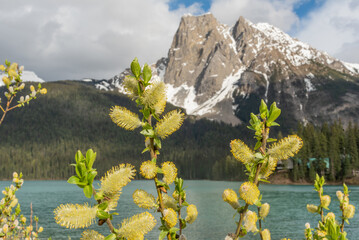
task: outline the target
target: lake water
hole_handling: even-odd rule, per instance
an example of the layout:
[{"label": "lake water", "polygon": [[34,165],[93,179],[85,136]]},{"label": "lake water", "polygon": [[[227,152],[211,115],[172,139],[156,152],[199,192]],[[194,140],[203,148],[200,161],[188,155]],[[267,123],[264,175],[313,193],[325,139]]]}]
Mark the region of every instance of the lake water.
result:
[{"label": "lake water", "polygon": [[[188,225],[184,232],[189,240],[223,240],[227,233],[236,231],[235,221],[238,221],[238,215],[233,218],[234,210],[226,203],[222,201],[221,196],[225,188],[231,188],[237,191],[240,186],[240,182],[208,181],[192,181],[186,180],[188,202],[196,205],[199,213],[198,219],[192,225]],[[309,222],[313,228],[318,220],[318,216],[308,213],[305,205],[309,203],[318,204],[318,196],[311,186],[273,185],[261,185],[260,188],[263,195],[263,202],[268,202],[271,206],[270,213],[263,225],[271,231],[272,239],[291,238],[292,240],[304,238],[304,224]],[[21,190],[17,193],[23,213],[28,216],[30,211],[30,202],[32,202],[34,214],[39,217],[39,225],[44,227],[44,232],[40,235],[41,239],[46,239],[50,236],[54,239],[80,239],[82,230],[66,229],[56,224],[54,220],[53,211],[58,205],[68,203],[82,203],[86,201],[81,189],[64,181],[25,181]],[[153,181],[133,181],[125,187],[119,201],[119,216],[114,216],[114,227],[118,226],[122,219],[144,211],[132,202],[132,194],[136,188],[143,189],[155,195],[154,185]],[[348,239],[359,239],[359,214],[356,215],[345,228],[348,233]],[[342,190],[342,186],[326,186],[324,192],[332,197],[331,210],[339,216],[338,202],[334,192]],[[359,186],[349,186],[351,203],[358,209],[359,203]],[[147,240],[158,239],[159,232],[156,226],[153,231],[146,235]],[[104,234],[110,234],[106,225],[100,226],[96,225],[92,228]],[[0,181],[0,189],[10,185],[10,181]],[[258,235],[249,234],[245,239],[260,239]],[[157,212],[155,217],[159,222],[159,216]]]}]

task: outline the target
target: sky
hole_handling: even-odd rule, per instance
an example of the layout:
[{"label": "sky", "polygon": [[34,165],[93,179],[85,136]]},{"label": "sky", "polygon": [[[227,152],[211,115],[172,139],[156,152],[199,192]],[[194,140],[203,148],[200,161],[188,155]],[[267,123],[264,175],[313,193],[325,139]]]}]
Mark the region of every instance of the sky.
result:
[{"label": "sky", "polygon": [[166,57],[169,48],[182,16],[187,13],[198,15],[210,12],[222,23],[233,26],[241,15],[254,23],[267,22],[281,29],[290,35],[312,46],[346,62],[359,63],[359,0],[202,0],[59,0],[0,0],[0,64],[7,59],[25,66],[25,70],[33,71],[41,78],[47,81],[85,78],[108,79],[121,72],[129,66],[134,57],[138,57],[141,64],[148,63],[154,63],[162,57]]}]

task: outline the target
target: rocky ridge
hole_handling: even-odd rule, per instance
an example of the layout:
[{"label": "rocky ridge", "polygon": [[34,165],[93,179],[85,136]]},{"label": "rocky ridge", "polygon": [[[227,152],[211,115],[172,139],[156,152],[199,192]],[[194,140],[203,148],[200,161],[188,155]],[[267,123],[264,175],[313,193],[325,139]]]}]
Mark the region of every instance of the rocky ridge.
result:
[{"label": "rocky ridge", "polygon": [[[323,121],[332,121],[341,118],[344,122],[357,121],[359,114],[359,65],[346,63],[332,57],[326,53],[319,51],[300,41],[291,37],[277,28],[266,23],[254,24],[242,17],[232,27],[219,23],[211,13],[200,16],[187,15],[182,18],[166,58],[160,59],[157,63],[152,65],[155,79],[165,80],[168,92],[168,101],[175,105],[185,108],[188,114],[200,116],[235,124],[248,121],[249,112],[256,112],[261,98],[269,102],[276,101],[281,108],[287,113],[282,119],[290,124],[294,125],[297,121],[319,123]],[[121,84],[122,78],[130,72],[127,70],[109,80],[95,82],[96,87],[100,89],[123,91]]]}]

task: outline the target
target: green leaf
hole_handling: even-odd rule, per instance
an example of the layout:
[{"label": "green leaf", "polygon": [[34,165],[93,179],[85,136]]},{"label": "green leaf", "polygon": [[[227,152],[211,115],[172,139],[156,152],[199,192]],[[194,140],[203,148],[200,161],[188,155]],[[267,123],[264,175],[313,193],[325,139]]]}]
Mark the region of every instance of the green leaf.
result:
[{"label": "green leaf", "polygon": [[141,73],[141,68],[137,58],[136,58],[132,61],[131,66],[131,70],[135,77],[138,79]]},{"label": "green leaf", "polygon": [[75,156],[75,159],[76,163],[77,163],[81,162],[84,158],[84,157],[80,150],[78,150]]},{"label": "green leaf", "polygon": [[256,150],[260,148],[261,146],[261,141],[257,141],[256,146],[255,144],[254,150]]},{"label": "green leaf", "polygon": [[267,143],[272,142],[278,141],[276,140],[278,139],[269,138],[267,139]]},{"label": "green leaf", "polygon": [[148,119],[151,113],[149,108],[147,108],[142,111],[142,112],[145,119]]},{"label": "green leaf", "polygon": [[172,233],[174,232],[175,233],[180,230],[179,228],[173,227],[168,231]]},{"label": "green leaf", "polygon": [[97,212],[97,216],[99,219],[103,219],[104,220],[110,218],[111,215],[109,213],[99,209]]},{"label": "green leaf", "polygon": [[272,122],[267,124],[268,127],[273,126],[281,126],[279,124],[275,122]]},{"label": "green leaf", "polygon": [[162,230],[159,235],[159,240],[162,240],[167,236],[168,232],[169,231],[163,230]]},{"label": "green leaf", "polygon": [[98,205],[98,208],[101,210],[105,210],[108,206],[108,202],[106,201],[104,202],[102,202],[102,203]]},{"label": "green leaf", "polygon": [[92,149],[89,149],[86,153],[86,157],[87,169],[89,170],[91,169],[96,158],[96,153],[94,153]]},{"label": "green leaf", "polygon": [[140,132],[140,133],[145,136],[148,137],[154,137],[155,134],[153,129],[145,129]]},{"label": "green leaf", "polygon": [[77,176],[74,176],[70,177],[67,181],[68,183],[73,184],[81,184],[80,180]]},{"label": "green leaf", "polygon": [[89,184],[92,185],[93,182],[95,177],[96,177],[97,173],[97,171],[95,170],[93,170],[89,172],[87,178]]},{"label": "green leaf", "polygon": [[109,234],[111,235],[106,236],[104,240],[115,240],[116,239],[116,235],[113,233]]},{"label": "green leaf", "polygon": [[268,123],[274,122],[280,115],[281,114],[281,110],[278,108],[277,107],[275,101],[271,106],[268,119],[267,120]]},{"label": "green leaf", "polygon": [[156,138],[155,136],[154,141],[155,146],[157,146],[160,150],[161,148],[161,142],[159,138],[157,136]]},{"label": "green leaf", "polygon": [[143,70],[143,79],[146,84],[149,82],[152,77],[152,72],[150,67],[146,64],[145,63]]},{"label": "green leaf", "polygon": [[266,118],[267,118],[268,113],[268,109],[266,104],[264,100],[262,98],[261,103],[259,109],[261,118],[264,120]]},{"label": "green leaf", "polygon": [[87,198],[91,198],[93,192],[92,185],[86,185],[83,190],[84,194]]},{"label": "green leaf", "polygon": [[85,175],[87,171],[86,167],[84,163],[81,162],[77,164],[76,167],[76,172],[79,177],[81,177]]},{"label": "green leaf", "polygon": [[148,148],[147,146],[141,153],[143,154],[144,153],[150,150],[149,146]]}]

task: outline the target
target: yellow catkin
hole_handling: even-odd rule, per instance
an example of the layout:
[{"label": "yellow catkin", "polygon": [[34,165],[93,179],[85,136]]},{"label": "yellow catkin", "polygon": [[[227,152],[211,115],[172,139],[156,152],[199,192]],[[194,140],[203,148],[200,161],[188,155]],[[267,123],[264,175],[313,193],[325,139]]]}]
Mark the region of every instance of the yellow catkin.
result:
[{"label": "yellow catkin", "polygon": [[191,224],[197,219],[198,213],[197,209],[195,205],[192,204],[187,207],[187,215],[185,219],[189,224]]},{"label": "yellow catkin", "polygon": [[114,167],[110,170],[107,172],[105,176],[101,178],[101,189],[100,189],[104,194],[106,196],[111,196],[114,194],[116,194],[121,191],[123,187],[127,185],[133,178],[136,172],[133,166],[129,164],[121,164],[118,166]]},{"label": "yellow catkin", "polygon": [[156,125],[155,130],[157,136],[163,139],[170,135],[174,132],[177,131],[182,124],[184,120],[184,114],[182,113],[178,110],[173,110],[165,115]]},{"label": "yellow catkin", "polygon": [[154,109],[156,114],[158,115],[162,114],[166,106],[167,100],[167,98],[166,97],[159,99],[159,101],[155,104],[153,105],[153,109]]},{"label": "yellow catkin", "polygon": [[335,214],[332,212],[331,212],[327,213],[328,214],[324,217],[324,221],[330,220],[335,221]]},{"label": "yellow catkin", "polygon": [[119,126],[127,130],[133,130],[142,125],[142,123],[137,114],[134,113],[130,111],[123,107],[117,106],[116,106],[111,109],[110,114],[109,114],[113,122]]},{"label": "yellow catkin", "polygon": [[153,162],[149,160],[144,162],[143,162],[140,167],[140,171],[141,175],[147,179],[153,179],[157,174],[157,167],[156,163]]},{"label": "yellow catkin", "polygon": [[126,93],[129,97],[133,98],[137,96],[138,96],[138,87],[139,83],[137,79],[132,76],[126,76],[123,81],[123,83],[122,83]]},{"label": "yellow catkin", "polygon": [[240,196],[247,204],[252,205],[258,200],[260,193],[258,188],[256,185],[256,184],[250,182],[246,182],[241,185],[239,190]]},{"label": "yellow catkin", "polygon": [[148,213],[149,212],[146,212],[139,214],[123,220],[121,226],[117,231],[120,237],[126,238],[128,240],[140,240],[144,239],[144,235],[146,234],[153,229],[156,224],[156,221],[152,214]]},{"label": "yellow catkin", "polygon": [[265,160],[261,168],[260,173],[260,177],[263,178],[267,179],[271,174],[275,171],[277,164],[278,161],[274,159],[271,157],[269,157],[269,158]]},{"label": "yellow catkin", "polygon": [[169,228],[170,228],[174,227],[177,223],[177,215],[176,211],[171,208],[170,208],[163,210],[164,217],[165,218],[163,218],[166,223],[168,227]]},{"label": "yellow catkin", "polygon": [[289,157],[293,157],[301,148],[303,146],[303,142],[301,138],[296,135],[291,135],[279,141],[279,142],[274,144],[269,148],[267,152],[271,157],[277,161],[280,160],[285,160],[289,158]]},{"label": "yellow catkin", "polygon": [[351,204],[350,204],[344,209],[343,214],[343,216],[348,219],[350,219],[354,217],[355,213],[355,206]]},{"label": "yellow catkin", "polygon": [[163,181],[168,185],[174,182],[174,181],[177,176],[177,169],[174,163],[172,162],[167,161],[167,162],[162,163],[162,168],[161,168],[163,172],[164,178],[163,176]]},{"label": "yellow catkin", "polygon": [[244,222],[244,227],[246,228],[247,232],[257,232],[258,230],[256,224],[258,217],[256,213],[252,211],[248,210],[246,214],[245,213]]},{"label": "yellow catkin", "polygon": [[155,197],[151,194],[150,194],[145,191],[140,189],[136,189],[132,196],[135,203],[135,204],[141,208],[148,209],[153,209],[157,208],[157,203],[156,205]]},{"label": "yellow catkin", "polygon": [[119,191],[118,193],[111,196],[110,197],[112,198],[107,197],[108,207],[107,206],[106,211],[111,211],[115,210],[118,204],[118,201],[120,197],[121,193]]},{"label": "yellow catkin", "polygon": [[265,204],[261,204],[263,205],[261,206],[259,214],[261,215],[259,216],[263,218],[267,217],[268,213],[269,214],[270,209],[270,205],[267,203],[263,203]]},{"label": "yellow catkin", "polygon": [[178,208],[176,200],[172,197],[166,194],[162,194],[162,200],[164,208],[171,208],[175,210],[179,209]]},{"label": "yellow catkin", "polygon": [[270,231],[267,229],[263,229],[265,230],[261,231],[261,235],[263,240],[271,240],[271,238]]},{"label": "yellow catkin", "polygon": [[96,217],[97,209],[96,207],[92,207],[85,203],[84,205],[76,204],[71,204],[61,205],[57,207],[54,211],[56,223],[67,228],[84,228],[90,226],[94,221]]},{"label": "yellow catkin", "polygon": [[343,192],[339,191],[337,191],[336,194],[337,197],[340,203],[341,201],[342,203],[344,196]]},{"label": "yellow catkin", "polygon": [[307,204],[307,208],[308,212],[312,213],[316,213],[318,210],[318,206],[311,204]]},{"label": "yellow catkin", "polygon": [[92,230],[85,230],[82,234],[81,240],[104,240],[105,238],[104,236],[96,231]]},{"label": "yellow catkin", "polygon": [[255,160],[254,153],[245,143],[238,139],[234,139],[236,140],[232,140],[230,144],[231,150],[232,153],[235,158],[244,164],[252,163],[251,162]]},{"label": "yellow catkin", "polygon": [[166,90],[165,83],[161,81],[155,81],[151,83],[151,85],[146,88],[141,99],[143,104],[148,107],[152,108],[159,102],[164,100],[162,99],[166,99]]},{"label": "yellow catkin", "polygon": [[321,203],[322,207],[327,208],[329,207],[331,200],[330,196],[329,195],[325,195],[321,197]]},{"label": "yellow catkin", "polygon": [[238,209],[240,206],[238,202],[238,197],[235,191],[231,189],[225,189],[222,195],[223,201],[224,201],[230,204],[234,209]]}]

